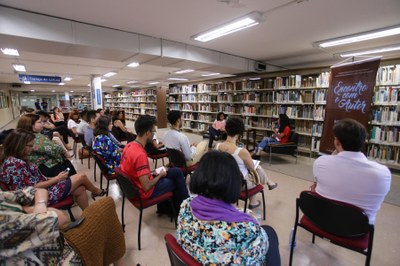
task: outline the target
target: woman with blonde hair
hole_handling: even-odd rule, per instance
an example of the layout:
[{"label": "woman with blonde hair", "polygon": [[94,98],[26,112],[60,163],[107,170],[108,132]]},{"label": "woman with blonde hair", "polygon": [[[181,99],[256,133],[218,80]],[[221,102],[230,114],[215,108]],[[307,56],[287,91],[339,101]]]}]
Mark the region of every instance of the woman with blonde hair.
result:
[{"label": "woman with blonde hair", "polygon": [[69,117],[67,125],[68,129],[71,130],[74,135],[77,136],[78,132],[77,129],[80,122],[79,117],[80,119],[80,115],[78,110],[77,109],[73,109],[69,114]]}]

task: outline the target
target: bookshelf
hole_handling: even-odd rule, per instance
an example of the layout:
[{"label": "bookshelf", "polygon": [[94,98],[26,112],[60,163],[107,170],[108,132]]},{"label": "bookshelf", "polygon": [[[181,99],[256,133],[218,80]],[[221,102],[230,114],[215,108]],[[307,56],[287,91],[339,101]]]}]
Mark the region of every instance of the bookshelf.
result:
[{"label": "bookshelf", "polygon": [[72,106],[77,107],[79,109],[91,109],[91,106],[90,97],[82,96],[74,96],[76,97],[72,97]]},{"label": "bookshelf", "polygon": [[159,128],[166,127],[166,114],[159,115],[157,111],[158,109],[162,110],[166,110],[165,103],[165,89],[152,87],[154,88],[150,88],[138,89],[127,91],[122,91],[104,94],[104,107],[110,109],[111,111],[116,110],[123,110],[125,114],[125,119],[128,120],[135,121],[139,115],[149,114],[157,118],[157,125]]},{"label": "bookshelf", "polygon": [[[174,84],[170,86],[168,97],[168,110],[182,110],[183,129],[199,133],[205,132],[215,119],[217,113],[222,111],[229,116],[239,116],[243,118],[246,128],[256,130],[256,140],[260,140],[265,136],[272,134],[271,124],[277,119],[280,113],[287,112],[300,136],[299,143],[299,150],[311,155],[315,151],[317,151],[322,128],[326,98],[326,93],[329,83],[329,72],[303,75],[274,76],[256,79],[247,78],[236,80],[230,80],[192,84]],[[248,142],[253,139],[244,140]]]},{"label": "bookshelf", "polygon": [[381,66],[378,70],[372,105],[370,124],[370,136],[367,147],[367,154],[369,158],[376,161],[387,165],[392,168],[400,169],[400,117],[399,113],[400,97],[400,65],[393,65]]}]

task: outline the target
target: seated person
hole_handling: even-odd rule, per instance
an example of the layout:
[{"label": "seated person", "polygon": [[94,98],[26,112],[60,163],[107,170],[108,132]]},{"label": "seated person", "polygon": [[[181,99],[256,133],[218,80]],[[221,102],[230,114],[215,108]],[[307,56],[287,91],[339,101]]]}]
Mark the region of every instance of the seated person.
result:
[{"label": "seated person", "polygon": [[38,115],[34,114],[28,114],[21,117],[20,118],[17,124],[17,128],[24,129],[35,134],[35,139],[33,149],[31,153],[28,158],[30,162],[38,166],[42,174],[48,177],[54,177],[67,168],[70,168],[70,174],[73,175],[77,173],[74,167],[70,161],[66,159],[65,150],[60,146],[55,144],[45,136],[40,133],[43,128],[43,124]]},{"label": "seated person", "polygon": [[79,206],[83,210],[89,205],[86,190],[92,191],[92,197],[103,196],[106,192],[94,186],[84,174],[78,174],[70,175],[68,171],[64,171],[52,178],[47,178],[41,174],[36,165],[29,162],[28,157],[32,150],[35,137],[32,133],[22,129],[16,129],[8,135],[3,144],[3,150],[0,159],[1,164],[0,169],[0,181],[4,183],[9,190],[23,189],[28,186],[32,186],[40,188],[46,188],[49,193],[49,204],[55,204],[62,200],[71,194]]},{"label": "seated person", "polygon": [[[185,199],[181,206],[178,219],[178,226],[176,234],[177,240],[183,249],[203,265],[212,265],[216,264],[233,265],[280,265],[280,258],[276,234],[272,228],[267,226],[261,226],[254,217],[237,209],[234,205],[239,199],[242,185],[242,175],[234,158],[228,153],[216,151],[210,151],[203,156],[197,169],[190,179],[190,191],[198,196]],[[268,228],[268,236],[265,229]]]},{"label": "seated person", "polygon": [[68,129],[76,136],[78,135],[78,130],[77,132],[78,125],[80,122],[80,115],[78,110],[77,109],[73,109],[70,113],[67,125]]},{"label": "seated person", "polygon": [[[266,183],[270,191],[271,190],[277,187],[277,183],[275,183],[269,179],[263,168],[259,164],[256,168],[249,152],[246,148],[238,147],[237,142],[238,138],[243,134],[244,130],[244,125],[243,120],[237,117],[230,117],[226,123],[227,138],[225,142],[220,143],[216,146],[216,150],[227,152],[233,156],[236,161],[243,176],[247,183],[247,188],[250,189],[254,187],[259,183],[264,184]],[[262,203],[259,201],[255,201],[255,199],[251,197],[249,205],[250,209],[258,207]]]},{"label": "seated person", "polygon": [[97,112],[93,110],[89,110],[86,114],[87,122],[88,122],[88,126],[85,131],[84,136],[86,145],[92,148],[94,136],[93,131],[95,127],[95,124],[97,120],[100,116]]},{"label": "seated person", "polygon": [[52,114],[50,114],[52,122],[53,122],[55,126],[62,126],[62,125],[66,126],[65,119],[63,114],[60,108],[59,107],[55,107],[53,110]]},{"label": "seated person", "polygon": [[80,115],[81,117],[80,122],[77,126],[77,133],[80,134],[85,134],[86,130],[89,125],[87,117],[87,110],[83,110]]},{"label": "seated person", "polygon": [[155,155],[164,154],[166,153],[166,149],[162,141],[159,141],[156,135],[155,133],[152,140],[150,143],[146,144],[145,149],[148,155]]},{"label": "seated person", "polygon": [[208,151],[207,141],[203,141],[198,144],[190,144],[188,137],[179,130],[182,126],[181,112],[177,110],[173,110],[168,113],[167,119],[171,125],[171,129],[167,131],[164,135],[163,139],[165,147],[171,149],[175,149],[181,151],[184,155],[187,165],[188,166],[196,164],[200,160],[204,153]]},{"label": "seated person", "polygon": [[225,127],[226,117],[224,113],[223,112],[219,112],[217,115],[217,118],[209,128],[209,141],[208,148],[211,149],[212,147],[213,142],[215,138],[220,136],[221,134],[225,132]]},{"label": "seated person", "polygon": [[390,190],[391,178],[391,172],[387,167],[376,162],[370,161],[361,151],[366,139],[367,132],[364,126],[358,122],[352,119],[345,119],[337,121],[333,128],[335,151],[330,155],[324,155],[315,160],[313,167],[313,171],[316,181],[312,188],[317,193],[324,197],[335,200],[349,203],[363,209],[368,216],[370,224],[374,224],[376,215],[385,197]]},{"label": "seated person", "polygon": [[122,111],[117,110],[112,112],[112,121],[113,125],[112,132],[116,139],[120,141],[121,140],[127,140],[128,142],[133,141],[136,137],[136,136],[132,131],[127,129],[123,120],[124,115]]},{"label": "seated person", "polygon": [[278,127],[276,127],[273,123],[272,128],[274,132],[272,136],[273,137],[266,137],[259,143],[254,152],[255,157],[256,156],[260,156],[261,155],[261,151],[265,148],[270,144],[282,143],[283,144],[287,142],[288,142],[290,134],[291,129],[290,128],[290,121],[289,117],[285,114],[280,114],[279,116],[278,123]]},{"label": "seated person", "polygon": [[92,150],[102,156],[105,161],[108,168],[108,174],[115,174],[115,168],[120,166],[121,154],[121,149],[113,142],[109,136],[109,131],[111,130],[112,126],[111,118],[108,116],[100,116],[96,122],[95,128],[93,132],[95,137],[93,143]]},{"label": "seated person", "polygon": [[178,168],[170,168],[166,171],[162,171],[157,175],[153,176],[151,173],[148,158],[144,148],[147,143],[151,142],[155,133],[156,120],[154,116],[143,115],[138,118],[135,123],[135,129],[137,133],[137,137],[134,141],[127,144],[122,153],[121,165],[121,169],[139,189],[140,194],[143,199],[150,199],[170,191],[173,191],[173,199],[176,210],[178,210],[181,202],[189,196],[183,174]]},{"label": "seated person", "polygon": [[[106,265],[114,262],[114,265],[121,265],[121,259],[125,252],[125,239],[115,209],[115,205],[112,199],[108,198],[94,203],[85,210],[82,215],[86,219],[77,227],[60,235],[61,228],[64,228],[68,221],[64,213],[56,209],[47,207],[48,195],[46,189],[28,187],[22,190],[10,191],[0,191],[0,229],[0,241],[2,247],[0,251],[0,262],[4,265],[85,265],[89,261],[95,265]],[[87,251],[92,249],[92,242],[96,243],[96,255],[95,262]],[[106,225],[99,227],[99,223]]]}]

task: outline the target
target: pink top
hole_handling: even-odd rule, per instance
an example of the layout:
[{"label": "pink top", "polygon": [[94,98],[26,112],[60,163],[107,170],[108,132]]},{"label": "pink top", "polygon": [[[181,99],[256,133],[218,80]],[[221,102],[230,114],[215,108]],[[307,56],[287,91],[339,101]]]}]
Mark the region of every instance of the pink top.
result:
[{"label": "pink top", "polygon": [[221,121],[219,120],[215,120],[213,124],[213,127],[218,130],[225,129],[225,124],[226,120],[225,119]]}]

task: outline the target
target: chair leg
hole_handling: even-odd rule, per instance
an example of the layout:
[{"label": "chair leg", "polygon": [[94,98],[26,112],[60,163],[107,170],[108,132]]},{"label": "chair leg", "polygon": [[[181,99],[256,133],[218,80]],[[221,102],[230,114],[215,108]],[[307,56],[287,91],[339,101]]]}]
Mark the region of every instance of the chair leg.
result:
[{"label": "chair leg", "polygon": [[77,143],[74,139],[73,148],[74,157],[76,160],[77,150]]},{"label": "chair leg", "polygon": [[272,151],[271,147],[269,147],[269,165],[272,165],[271,161]]},{"label": "chair leg", "polygon": [[122,226],[123,232],[125,232],[125,228],[124,215],[124,211],[125,199],[125,195],[123,195],[122,204],[121,210]]},{"label": "chair leg", "polygon": [[165,166],[164,157],[160,158],[162,159],[163,166]]},{"label": "chair leg", "polygon": [[75,221],[75,218],[72,212],[71,208],[68,208],[67,210],[69,214],[70,218],[72,222]]},{"label": "chair leg", "polygon": [[265,203],[265,197],[264,192],[262,189],[261,191],[263,203],[263,219],[266,220],[266,216]]},{"label": "chair leg", "polygon": [[97,165],[95,161],[94,166],[94,181],[97,182],[96,177],[96,171]]},{"label": "chair leg", "polygon": [[315,234],[312,234],[312,243],[315,244]]},{"label": "chair leg", "polygon": [[[158,168],[157,167],[158,159],[155,159],[155,165],[154,169]],[[154,163],[154,160],[153,161]]]},{"label": "chair leg", "polygon": [[84,149],[82,145],[81,152],[81,164],[83,164],[83,159]]},{"label": "chair leg", "polygon": [[89,152],[88,161],[88,169],[90,169],[90,160],[91,156]]},{"label": "chair leg", "polygon": [[290,255],[289,266],[293,265],[292,264],[293,257],[294,245],[296,237],[297,229],[297,222],[294,227],[291,243],[292,243],[290,247],[289,246],[290,250]]},{"label": "chair leg", "polygon": [[103,181],[102,183],[103,179],[103,175],[101,172],[100,179],[100,189],[103,189],[102,185]]},{"label": "chair leg", "polygon": [[106,192],[106,196],[108,196],[109,192],[109,184],[110,180],[108,178],[107,181],[107,185]]},{"label": "chair leg", "polygon": [[139,219],[138,232],[138,250],[141,250],[141,229],[142,215],[142,211],[144,210],[140,209]]},{"label": "chair leg", "polygon": [[247,203],[248,199],[247,197],[244,201],[244,213],[246,213],[247,207]]}]

